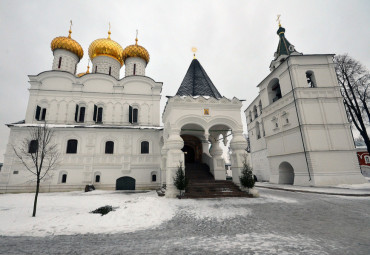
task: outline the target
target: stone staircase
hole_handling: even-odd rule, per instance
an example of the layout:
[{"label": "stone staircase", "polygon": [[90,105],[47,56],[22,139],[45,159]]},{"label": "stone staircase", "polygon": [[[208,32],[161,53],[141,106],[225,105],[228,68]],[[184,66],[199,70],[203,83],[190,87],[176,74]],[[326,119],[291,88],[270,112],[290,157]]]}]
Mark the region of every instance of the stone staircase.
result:
[{"label": "stone staircase", "polygon": [[206,164],[196,163],[187,163],[185,167],[185,174],[189,181],[188,187],[185,191],[185,195],[184,198],[208,198],[231,197],[252,197],[245,192],[242,192],[232,181],[220,180],[214,180],[214,178],[210,172],[209,168]]}]

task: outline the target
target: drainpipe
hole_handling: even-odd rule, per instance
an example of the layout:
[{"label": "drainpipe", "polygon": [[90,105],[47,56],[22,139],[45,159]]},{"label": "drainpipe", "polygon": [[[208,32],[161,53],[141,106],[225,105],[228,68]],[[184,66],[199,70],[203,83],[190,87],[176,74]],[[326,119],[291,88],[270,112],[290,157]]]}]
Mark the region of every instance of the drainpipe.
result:
[{"label": "drainpipe", "polygon": [[301,123],[298,112],[296,99],[295,95],[295,91],[293,87],[291,75],[289,63],[290,56],[289,58],[288,56],[287,60],[287,64],[290,80],[293,96],[297,117],[299,128],[301,136],[302,143],[304,151],[304,153],[306,161],[307,168],[309,177],[309,181],[311,181],[311,175],[308,161],[307,156],[307,152],[306,150],[304,141],[302,131]]}]

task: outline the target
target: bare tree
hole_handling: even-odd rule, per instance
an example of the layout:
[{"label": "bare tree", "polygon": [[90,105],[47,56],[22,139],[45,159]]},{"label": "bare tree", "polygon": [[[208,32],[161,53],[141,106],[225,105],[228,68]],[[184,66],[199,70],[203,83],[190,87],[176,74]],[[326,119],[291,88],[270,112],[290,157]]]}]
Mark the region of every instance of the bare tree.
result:
[{"label": "bare tree", "polygon": [[40,182],[46,177],[50,177],[51,171],[55,169],[59,157],[59,153],[57,149],[57,144],[53,143],[53,136],[54,134],[52,129],[48,127],[46,123],[44,124],[29,128],[29,136],[23,140],[17,148],[14,144],[13,149],[16,155],[20,160],[27,170],[33,174],[36,180],[36,189],[34,201],[33,212],[32,217],[36,216],[37,201],[40,188]]},{"label": "bare tree", "polygon": [[370,113],[368,105],[370,98],[370,88],[369,90],[370,76],[369,71],[358,61],[345,54],[343,55],[336,55],[334,58],[336,72],[338,81],[341,87],[341,92],[344,99],[344,103],[349,119],[359,132],[363,139],[369,153],[370,153],[370,139],[366,127],[370,122]]}]

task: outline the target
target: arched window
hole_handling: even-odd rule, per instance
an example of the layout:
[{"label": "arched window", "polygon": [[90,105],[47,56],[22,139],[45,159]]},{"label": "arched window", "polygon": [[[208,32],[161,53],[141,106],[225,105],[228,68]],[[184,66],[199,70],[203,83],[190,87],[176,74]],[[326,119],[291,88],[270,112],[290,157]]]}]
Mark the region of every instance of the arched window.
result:
[{"label": "arched window", "polygon": [[67,174],[63,174],[62,176],[61,183],[66,183],[67,179]]},{"label": "arched window", "polygon": [[71,139],[69,140],[68,140],[67,144],[67,148],[66,153],[69,154],[75,154],[77,153],[77,149],[78,141],[75,139]]},{"label": "arched window", "polygon": [[155,171],[151,172],[151,180],[152,182],[156,182],[157,180],[157,173],[158,172]]},{"label": "arched window", "polygon": [[86,110],[85,106],[80,105],[76,104],[75,116],[75,120],[76,122],[80,122],[82,123],[84,122],[85,112],[85,108]]},{"label": "arched window", "polygon": [[249,121],[252,122],[253,121],[252,117],[252,113],[253,112],[249,111]]},{"label": "arched window", "polygon": [[257,108],[255,105],[253,108],[253,117],[256,118],[258,117]]},{"label": "arched window", "polygon": [[149,143],[148,141],[145,141],[141,142],[141,154],[149,154]]},{"label": "arched window", "polygon": [[306,73],[306,77],[308,85],[312,88],[317,87],[316,81],[315,79],[314,72],[312,71],[307,71]]},{"label": "arched window", "polygon": [[259,122],[256,122],[256,127],[255,125],[256,130],[256,134],[258,140],[259,139],[261,138],[260,131],[260,127]]},{"label": "arched window", "polygon": [[260,99],[259,104],[259,113],[262,114],[262,103]]},{"label": "arched window", "polygon": [[29,148],[28,153],[36,153],[38,149],[38,140],[31,140],[31,142],[29,144]]},{"label": "arched window", "polygon": [[131,106],[129,106],[129,122],[133,124],[138,122],[138,108]]},{"label": "arched window", "polygon": [[95,181],[96,183],[100,183],[100,175],[96,175],[95,177]]},{"label": "arched window", "polygon": [[46,115],[46,111],[47,109],[43,107],[41,107],[38,105],[37,104],[36,110],[35,119],[41,121],[45,120]]},{"label": "arched window", "polygon": [[274,78],[269,84],[267,88],[268,93],[269,101],[270,104],[280,99],[282,96],[279,80],[276,78]]},{"label": "arched window", "polygon": [[112,141],[107,141],[105,145],[105,154],[113,154],[114,152],[114,142]]},{"label": "arched window", "polygon": [[103,109],[103,107],[101,106],[94,105],[94,111],[93,120],[97,123],[102,123]]}]

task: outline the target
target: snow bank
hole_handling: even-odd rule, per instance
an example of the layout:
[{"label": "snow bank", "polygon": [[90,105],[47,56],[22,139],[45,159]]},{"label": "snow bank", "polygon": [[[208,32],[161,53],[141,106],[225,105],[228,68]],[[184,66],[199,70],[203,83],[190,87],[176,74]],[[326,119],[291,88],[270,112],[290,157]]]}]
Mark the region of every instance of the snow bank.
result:
[{"label": "snow bank", "polygon": [[[154,228],[171,219],[177,214],[182,214],[202,220],[207,219],[215,219],[219,221],[239,216],[251,214],[252,210],[247,205],[259,203],[295,203],[295,199],[290,199],[272,196],[262,196],[257,199],[235,198],[193,200],[189,199],[169,199],[157,196],[156,192],[152,191],[147,193],[125,193],[117,191],[96,191],[85,193],[80,191],[59,193],[43,193],[39,194],[37,213],[36,217],[31,217],[32,213],[34,194],[30,193],[16,194],[0,194],[0,235],[21,236],[37,236],[109,233],[130,232]],[[117,209],[103,216],[89,212],[105,205],[111,205]]]}]

